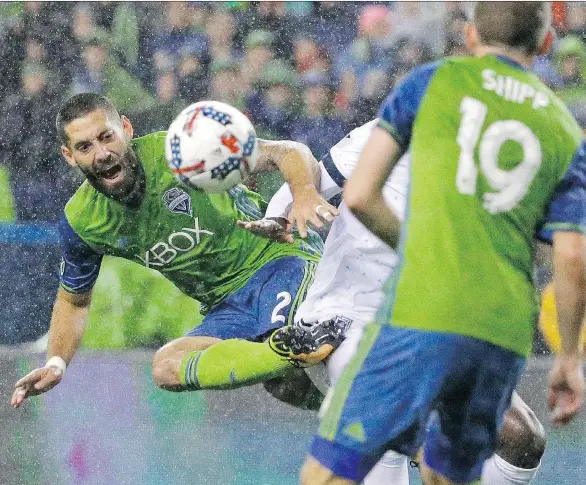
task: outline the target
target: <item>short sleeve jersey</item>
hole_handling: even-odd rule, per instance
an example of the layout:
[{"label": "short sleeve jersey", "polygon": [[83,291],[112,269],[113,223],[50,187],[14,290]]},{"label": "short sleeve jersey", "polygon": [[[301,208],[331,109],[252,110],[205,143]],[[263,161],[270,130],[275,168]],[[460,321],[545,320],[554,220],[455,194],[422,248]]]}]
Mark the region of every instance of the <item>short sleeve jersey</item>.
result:
[{"label": "short sleeve jersey", "polygon": [[457,333],[485,340],[523,355],[530,351],[538,301],[532,278],[532,255],[535,236],[550,241],[554,230],[586,231],[586,158],[582,131],[561,101],[532,73],[506,57],[486,56],[454,58],[416,68],[390,95],[381,107],[379,126],[387,130],[403,148],[411,153],[410,186],[406,217],[402,230],[400,248],[402,263],[386,285],[386,301],[378,315],[379,322],[418,329]]},{"label": "short sleeve jersey", "polygon": [[297,256],[314,261],[318,261],[321,241],[318,236],[309,242],[300,240],[293,244],[279,244],[257,236],[236,226],[236,220],[255,220],[263,216],[266,205],[259,195],[250,191],[243,186],[237,186],[225,193],[209,194],[187,187],[178,182],[167,167],[164,155],[165,132],[158,132],[133,140],[132,145],[144,169],[146,177],[146,195],[139,208],[135,210],[118,203],[97,191],[86,180],[67,204],[61,226],[62,245],[61,284],[69,292],[85,292],[91,288],[97,277],[102,256],[107,255],[124,258],[160,272],[185,293],[209,307],[214,306],[227,296],[242,287],[257,270],[270,261],[287,256]]}]

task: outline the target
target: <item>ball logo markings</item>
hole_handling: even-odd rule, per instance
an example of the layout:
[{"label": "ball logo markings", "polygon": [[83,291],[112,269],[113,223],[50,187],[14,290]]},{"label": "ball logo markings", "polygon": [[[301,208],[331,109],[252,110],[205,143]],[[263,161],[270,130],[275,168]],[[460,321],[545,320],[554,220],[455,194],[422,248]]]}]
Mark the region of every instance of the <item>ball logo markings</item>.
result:
[{"label": "ball logo markings", "polygon": [[241,161],[244,161],[244,159],[237,157],[230,157],[225,161],[218,166],[211,170],[211,179],[218,179],[222,180],[226,178],[232,171],[238,169],[240,166]]},{"label": "ball logo markings", "polygon": [[188,121],[184,126],[183,129],[187,135],[191,136],[194,130],[195,123],[200,114],[204,116],[212,119],[218,122],[224,126],[232,124],[232,119],[230,115],[221,112],[209,106],[202,107],[200,106],[195,109],[191,117]]}]

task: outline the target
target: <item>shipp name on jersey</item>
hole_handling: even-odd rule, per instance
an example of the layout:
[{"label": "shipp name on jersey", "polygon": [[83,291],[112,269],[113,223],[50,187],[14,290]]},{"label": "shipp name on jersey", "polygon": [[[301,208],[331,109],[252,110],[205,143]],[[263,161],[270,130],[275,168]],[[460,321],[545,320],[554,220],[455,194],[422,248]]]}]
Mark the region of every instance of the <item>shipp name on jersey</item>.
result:
[{"label": "shipp name on jersey", "polygon": [[506,76],[498,75],[494,70],[488,69],[482,70],[482,76],[484,80],[482,87],[489,91],[493,91],[498,95],[502,97],[507,101],[515,102],[522,105],[527,99],[532,99],[532,105],[533,109],[537,109],[548,106],[550,101],[546,93],[537,90],[532,86],[517,79],[511,76]]}]

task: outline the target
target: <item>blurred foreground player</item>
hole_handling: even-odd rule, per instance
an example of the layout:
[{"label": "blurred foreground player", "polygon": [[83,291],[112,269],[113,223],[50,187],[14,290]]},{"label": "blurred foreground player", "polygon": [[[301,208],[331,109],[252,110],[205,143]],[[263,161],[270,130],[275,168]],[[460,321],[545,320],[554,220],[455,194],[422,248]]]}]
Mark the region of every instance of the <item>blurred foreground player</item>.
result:
[{"label": "blurred foreground player", "polygon": [[[365,327],[374,319],[376,311],[383,300],[383,284],[397,267],[399,260],[396,252],[365,228],[350,212],[343,201],[339,215],[331,226],[313,282],[304,301],[295,314],[295,325],[310,329],[315,325],[334,320],[348,326],[345,339],[326,360],[327,378],[317,372],[320,366],[306,369],[317,383],[335,384],[346,365],[354,354]],[[483,485],[528,485],[536,474],[545,446],[544,428],[529,408],[516,393],[501,429],[496,453],[487,461],[483,470],[482,481]],[[373,120],[351,132],[331,149],[321,162],[321,195],[328,200],[342,192],[343,185],[356,166],[361,152],[377,123]],[[363,480],[363,485],[405,485],[409,483],[406,457],[388,450]],[[271,226],[269,218],[285,219],[294,197],[286,183],[269,202],[264,220],[246,223],[246,227],[259,233],[286,241],[287,232]],[[397,163],[383,187],[383,196],[386,203],[399,218],[403,220],[409,176],[408,154]],[[411,375],[415,381],[419,376]],[[282,331],[290,331],[286,326]]]},{"label": "blurred foreground player", "polygon": [[[93,287],[104,255],[123,257],[160,272],[184,292],[209,308],[203,322],[186,336],[168,343],[155,354],[153,365],[155,384],[174,391],[230,387],[255,383],[294,369],[290,362],[274,353],[264,339],[270,332],[291,320],[312,279],[319,252],[306,241],[298,240],[293,245],[276,243],[254,235],[236,225],[237,220],[261,219],[266,204],[258,195],[239,185],[226,193],[209,194],[186,187],[177,181],[167,166],[164,154],[164,131],[132,140],[133,129],[129,119],[120,115],[109,100],[96,94],[84,93],[70,98],[61,108],[56,121],[63,154],[69,164],[79,168],[87,179],[68,203],[60,226],[62,238],[61,287],[58,291],[51,322],[47,363],[18,381],[10,403],[17,408],[27,397],[47,391],[60,382],[81,341],[89,312]],[[275,163],[296,189],[296,206],[292,212],[301,234],[306,235],[305,224],[308,219],[318,226],[322,224],[314,208],[326,207],[330,216],[338,212],[318,195],[315,186],[320,183],[317,162],[305,146],[297,143],[259,141],[259,170],[267,169]]]},{"label": "blurred foreground player", "polygon": [[[401,263],[385,288],[386,297],[374,323],[367,327],[356,353],[335,386],[301,474],[303,485],[343,485],[360,482],[388,448],[412,456],[423,446],[422,478],[427,485],[479,483],[484,462],[496,449],[498,433],[531,346],[537,301],[532,279],[533,237],[553,241],[555,279],[562,344],[550,377],[549,403],[554,424],[566,424],[579,410],[583,402],[584,382],[579,338],[585,306],[586,154],[581,129],[560,101],[527,69],[549,42],[550,6],[546,3],[481,3],[476,4],[474,23],[466,26],[466,41],[474,57],[454,58],[415,69],[382,104],[379,121],[344,192],[346,204],[359,220],[392,247],[400,246]],[[403,227],[382,197],[382,189],[399,157],[409,149],[411,156],[410,188]]]}]

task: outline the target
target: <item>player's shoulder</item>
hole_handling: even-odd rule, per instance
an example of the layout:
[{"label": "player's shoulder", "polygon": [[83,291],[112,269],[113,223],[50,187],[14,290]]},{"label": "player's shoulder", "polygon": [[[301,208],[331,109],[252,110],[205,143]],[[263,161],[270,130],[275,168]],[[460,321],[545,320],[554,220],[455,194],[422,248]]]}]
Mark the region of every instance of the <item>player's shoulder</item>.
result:
[{"label": "player's shoulder", "polygon": [[443,59],[422,64],[412,69],[398,85],[397,90],[406,92],[410,92],[412,90],[418,90],[425,89],[438,70],[442,68],[446,65],[447,59]]},{"label": "player's shoulder", "polygon": [[95,206],[96,201],[100,196],[100,194],[86,179],[76,191],[66,204],[64,211],[67,218],[70,223],[75,222],[78,220],[85,220],[92,211]]},{"label": "player's shoulder", "polygon": [[165,142],[167,131],[158,131],[133,139],[131,143],[133,148],[141,160],[146,159],[164,157],[165,151]]}]

